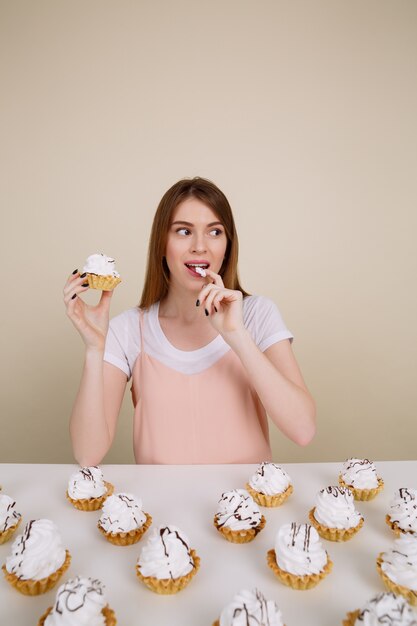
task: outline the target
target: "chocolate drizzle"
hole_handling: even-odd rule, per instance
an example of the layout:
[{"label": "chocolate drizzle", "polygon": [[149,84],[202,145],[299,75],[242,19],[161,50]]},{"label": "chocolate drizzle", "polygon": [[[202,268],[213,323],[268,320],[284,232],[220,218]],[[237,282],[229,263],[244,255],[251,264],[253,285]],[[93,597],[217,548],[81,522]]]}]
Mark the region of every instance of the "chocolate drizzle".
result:
[{"label": "chocolate drizzle", "polygon": [[82,609],[85,606],[88,596],[94,593],[103,597],[103,588],[101,582],[97,579],[82,579],[78,577],[65,583],[60,590],[57,595],[54,611],[60,615],[64,615],[66,611],[72,613]]},{"label": "chocolate drizzle", "polygon": [[[186,542],[176,529],[174,530],[168,526],[160,528],[159,532],[162,544],[164,549],[164,553],[169,563],[170,555],[166,541],[166,539],[171,535],[175,535],[176,539],[185,547],[189,561],[190,565],[195,569],[195,564],[190,553],[190,548]],[[176,577],[173,576],[172,570],[168,567],[170,576],[172,580]]]}]

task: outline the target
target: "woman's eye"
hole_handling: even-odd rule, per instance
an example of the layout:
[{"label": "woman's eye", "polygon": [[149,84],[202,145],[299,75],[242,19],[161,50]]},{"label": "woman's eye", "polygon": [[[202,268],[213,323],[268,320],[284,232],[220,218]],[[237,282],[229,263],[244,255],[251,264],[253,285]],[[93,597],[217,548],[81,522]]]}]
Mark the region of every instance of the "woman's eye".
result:
[{"label": "woman's eye", "polygon": [[222,230],[220,229],[213,229],[210,233],[211,235],[218,236],[222,234]]},{"label": "woman's eye", "polygon": [[180,228],[175,231],[179,234],[184,235],[186,235],[190,233],[190,231],[186,228]]}]

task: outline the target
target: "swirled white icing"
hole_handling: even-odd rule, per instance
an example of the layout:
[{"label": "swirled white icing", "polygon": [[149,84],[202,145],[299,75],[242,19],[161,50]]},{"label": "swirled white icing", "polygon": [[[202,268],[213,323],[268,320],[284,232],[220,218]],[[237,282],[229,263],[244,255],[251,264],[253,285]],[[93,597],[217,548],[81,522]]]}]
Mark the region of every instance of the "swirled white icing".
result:
[{"label": "swirled white icing", "polygon": [[150,576],[160,579],[176,579],[189,573],[195,567],[193,559],[190,553],[189,541],[186,535],[175,526],[160,526],[152,532],[147,542],[143,547],[137,562],[138,568],[142,575],[146,577]]},{"label": "swirled white icing", "polygon": [[235,489],[228,492],[223,493],[219,501],[217,511],[215,515],[218,527],[227,527],[233,530],[245,530],[257,527],[260,524],[262,516],[258,506],[248,492],[244,489]]},{"label": "swirled white icing", "polygon": [[341,475],[343,480],[346,484],[359,489],[370,489],[378,487],[378,479],[375,466],[373,462],[367,459],[349,458],[351,459],[346,460],[343,466]]},{"label": "swirled white icing", "polygon": [[277,605],[273,600],[266,600],[259,590],[255,589],[253,591],[243,590],[238,593],[233,599],[231,603],[226,606],[221,613],[220,618],[220,626],[283,626],[282,614]]},{"label": "swirled white icing", "polygon": [[102,582],[94,579],[81,577],[77,577],[69,580],[58,588],[54,606],[51,612],[45,620],[45,626],[105,626],[106,622],[102,610],[107,605],[104,595]]},{"label": "swirled white icing", "polygon": [[68,493],[70,497],[76,500],[81,499],[88,499],[100,497],[106,493],[107,489],[104,482],[102,470],[96,466],[81,468],[70,477],[68,487]]},{"label": "swirled white icing", "polygon": [[15,508],[16,502],[10,497],[4,494],[0,496],[0,533],[1,533],[16,525],[21,518],[21,514],[16,511]]},{"label": "swirled white icing", "polygon": [[92,274],[108,276],[119,277],[119,273],[115,269],[115,260],[109,257],[104,254],[99,253],[97,254],[93,254],[88,257],[82,271]]},{"label": "swirled white icing", "polygon": [[381,568],[390,579],[397,584],[417,591],[417,536],[406,534],[402,534],[399,538],[394,540],[393,547],[387,551],[383,553]]},{"label": "swirled white icing", "polygon": [[417,489],[401,488],[395,492],[394,497],[390,505],[389,514],[391,522],[396,522],[399,528],[407,532],[417,533]]},{"label": "swirled white icing", "polygon": [[255,473],[250,479],[249,484],[255,491],[267,495],[273,495],[282,493],[287,489],[291,482],[291,480],[289,476],[281,466],[271,462],[262,462],[258,467]]},{"label": "swirled white icing", "polygon": [[106,499],[102,507],[102,513],[98,523],[106,532],[115,533],[127,532],[142,527],[146,520],[146,516],[142,510],[142,501],[134,495],[127,493],[119,493],[110,496]]},{"label": "swirled white icing", "polygon": [[275,542],[275,553],[278,566],[283,570],[296,575],[301,576],[320,573],[324,568],[327,562],[327,554],[321,543],[320,538],[315,528],[308,524],[304,524],[288,523],[281,526],[278,531]]},{"label": "swirled white icing", "polygon": [[352,492],[346,488],[335,486],[330,486],[321,490],[317,496],[314,516],[319,523],[329,528],[347,529],[358,526],[363,516],[354,508],[354,498]]},{"label": "swirled white icing", "polygon": [[404,597],[391,593],[381,593],[370,600],[360,611],[359,615],[354,622],[354,626],[379,626],[383,624],[387,626],[417,626],[417,618],[411,607],[407,602]]},{"label": "swirled white icing", "polygon": [[59,569],[64,562],[66,557],[66,552],[62,544],[61,538],[57,527],[51,520],[45,519],[39,519],[28,522],[23,533],[17,536],[12,545],[12,553],[6,560],[6,567],[7,571],[14,574],[20,579],[40,580],[48,576]]}]

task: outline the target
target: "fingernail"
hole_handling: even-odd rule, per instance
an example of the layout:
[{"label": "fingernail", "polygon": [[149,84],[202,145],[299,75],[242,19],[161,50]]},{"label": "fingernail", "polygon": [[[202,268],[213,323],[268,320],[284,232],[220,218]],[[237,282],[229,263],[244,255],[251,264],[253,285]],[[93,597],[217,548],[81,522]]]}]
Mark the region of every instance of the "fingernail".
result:
[{"label": "fingernail", "polygon": [[213,304],[215,312],[217,313],[219,311],[217,309]]},{"label": "fingernail", "polygon": [[199,299],[197,299],[196,304],[197,308],[198,307],[200,306],[200,302]]},{"label": "fingernail", "polygon": [[81,273],[80,277],[83,278],[86,276],[86,272],[82,274]]},{"label": "fingernail", "polygon": [[205,312],[206,316],[209,316],[209,313],[207,309],[205,309]]},{"label": "fingernail", "polygon": [[74,276],[78,271],[78,269],[75,269],[72,273]]},{"label": "fingernail", "polygon": [[77,294],[75,294],[70,298],[73,299],[75,298]]},{"label": "fingernail", "polygon": [[89,285],[89,283],[87,282],[85,283],[84,283],[80,286],[84,287],[88,287]]}]

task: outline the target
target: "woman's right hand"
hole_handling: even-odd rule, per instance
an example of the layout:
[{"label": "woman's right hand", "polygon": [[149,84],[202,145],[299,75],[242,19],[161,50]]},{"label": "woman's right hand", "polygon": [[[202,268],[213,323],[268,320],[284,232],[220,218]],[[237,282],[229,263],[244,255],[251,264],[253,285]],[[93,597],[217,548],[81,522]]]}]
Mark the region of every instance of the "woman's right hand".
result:
[{"label": "woman's right hand", "polygon": [[78,296],[89,289],[85,274],[80,275],[78,271],[70,275],[64,287],[63,292],[67,315],[80,334],[87,348],[104,351],[105,342],[109,324],[109,317],[110,303],[113,291],[103,291],[100,300],[97,305],[93,306],[87,304]]}]

